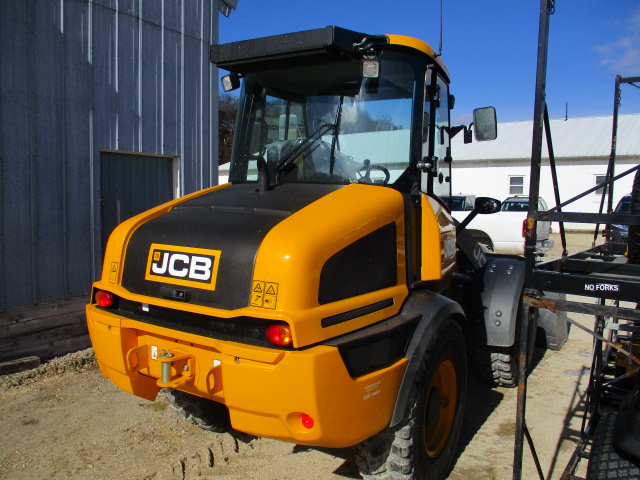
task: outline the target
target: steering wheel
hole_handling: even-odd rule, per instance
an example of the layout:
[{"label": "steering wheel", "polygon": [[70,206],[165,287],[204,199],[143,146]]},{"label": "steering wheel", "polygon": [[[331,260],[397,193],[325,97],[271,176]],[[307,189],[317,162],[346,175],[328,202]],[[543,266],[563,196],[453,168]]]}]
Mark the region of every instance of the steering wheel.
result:
[{"label": "steering wheel", "polygon": [[[358,180],[358,183],[363,184],[372,184],[375,182],[371,179],[370,174],[371,170],[377,170],[383,172],[385,176],[382,185],[385,186],[387,185],[390,179],[390,174],[387,168],[376,164],[372,164],[369,159],[365,159],[363,163],[363,167],[358,170],[357,174],[361,176]],[[364,175],[360,173],[364,171]]]}]

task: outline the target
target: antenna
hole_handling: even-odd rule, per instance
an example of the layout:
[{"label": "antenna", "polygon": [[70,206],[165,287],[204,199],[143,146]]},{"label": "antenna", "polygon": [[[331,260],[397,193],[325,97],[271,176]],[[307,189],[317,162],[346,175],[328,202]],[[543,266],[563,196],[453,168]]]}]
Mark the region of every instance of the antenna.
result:
[{"label": "antenna", "polygon": [[565,121],[569,120],[568,119],[568,102],[565,102]]},{"label": "antenna", "polygon": [[440,31],[439,44],[439,48],[437,53],[436,56],[441,56],[442,54],[443,33],[443,0],[440,0]]}]

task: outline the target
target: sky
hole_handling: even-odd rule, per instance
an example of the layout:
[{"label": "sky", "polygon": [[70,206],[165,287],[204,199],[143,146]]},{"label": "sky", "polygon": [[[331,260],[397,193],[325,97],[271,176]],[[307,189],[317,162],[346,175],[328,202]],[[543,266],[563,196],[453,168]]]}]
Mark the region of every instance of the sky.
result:
[{"label": "sky", "polygon": [[[452,113],[452,123],[468,123],[474,108],[492,105],[496,107],[499,122],[527,121],[533,119],[540,11],[540,0],[443,0],[443,22],[442,57],[451,75],[451,92],[456,96],[456,105]],[[551,118],[611,115],[613,111],[615,76],[640,77],[640,2],[636,0],[555,0],[555,14],[550,16],[548,59],[546,83],[546,99]],[[325,0],[319,1],[297,0],[238,0],[237,9],[227,18],[221,15],[219,41],[225,43],[334,25],[370,34],[400,34],[419,38],[438,50],[440,39],[440,0],[405,0],[385,1]],[[623,84],[620,113],[640,113],[640,88]]]}]

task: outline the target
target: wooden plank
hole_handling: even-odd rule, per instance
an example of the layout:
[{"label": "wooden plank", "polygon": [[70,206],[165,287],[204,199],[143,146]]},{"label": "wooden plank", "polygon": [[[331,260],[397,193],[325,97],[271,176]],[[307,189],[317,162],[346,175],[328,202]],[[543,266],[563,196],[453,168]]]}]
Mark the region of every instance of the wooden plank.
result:
[{"label": "wooden plank", "polygon": [[30,356],[18,359],[0,363],[0,375],[5,375],[17,373],[27,370],[33,369],[38,367],[41,363],[40,357],[34,356]]},{"label": "wooden plank", "polygon": [[0,342],[7,338],[22,335],[30,334],[39,331],[44,331],[69,325],[82,323],[86,323],[85,311],[83,311],[69,313],[41,318],[28,321],[17,322],[4,325],[0,325]]},{"label": "wooden plank", "polygon": [[43,361],[87,348],[91,346],[89,335],[81,335],[71,338],[62,339],[51,343],[31,346],[23,350],[16,356],[11,352],[0,352],[0,362],[26,356],[39,356]]},{"label": "wooden plank", "polygon": [[86,296],[75,299],[55,302],[51,302],[33,306],[16,308],[3,311],[0,311],[0,326],[34,320],[54,316],[74,313],[82,311],[89,300]]},{"label": "wooden plank", "polygon": [[0,354],[15,357],[24,356],[24,351],[31,346],[34,346],[56,342],[65,339],[87,334],[87,326],[85,322],[76,321],[75,323],[70,323],[57,327],[34,331],[32,332],[0,339]]}]

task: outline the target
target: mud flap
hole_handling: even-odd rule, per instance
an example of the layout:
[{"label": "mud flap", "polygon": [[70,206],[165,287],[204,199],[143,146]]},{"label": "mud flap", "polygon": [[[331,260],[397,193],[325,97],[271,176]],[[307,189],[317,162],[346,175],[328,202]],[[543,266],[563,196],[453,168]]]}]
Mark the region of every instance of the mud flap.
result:
[{"label": "mud flap", "polygon": [[518,320],[518,310],[521,302],[525,271],[524,260],[518,257],[512,257],[492,256],[483,267],[474,286],[474,297],[472,302],[474,317],[471,323],[474,334],[473,338],[476,343],[492,346],[507,347],[514,345]]}]

